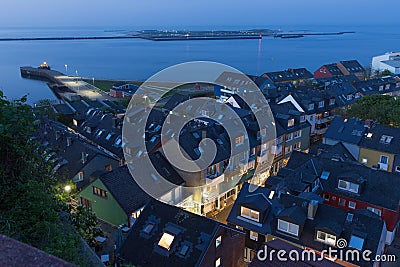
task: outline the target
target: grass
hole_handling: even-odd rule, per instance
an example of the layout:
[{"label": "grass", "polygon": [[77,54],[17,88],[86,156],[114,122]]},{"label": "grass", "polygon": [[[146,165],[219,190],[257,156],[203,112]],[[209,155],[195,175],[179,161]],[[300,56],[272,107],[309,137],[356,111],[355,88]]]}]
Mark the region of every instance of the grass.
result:
[{"label": "grass", "polygon": [[83,79],[83,81],[84,81],[95,86],[96,87],[105,92],[109,92],[110,90],[114,84],[122,82],[136,85],[140,86],[142,83],[143,82],[137,81],[129,81],[123,80],[125,81],[115,80],[101,80],[103,79],[94,80],[94,85],[92,79]]}]

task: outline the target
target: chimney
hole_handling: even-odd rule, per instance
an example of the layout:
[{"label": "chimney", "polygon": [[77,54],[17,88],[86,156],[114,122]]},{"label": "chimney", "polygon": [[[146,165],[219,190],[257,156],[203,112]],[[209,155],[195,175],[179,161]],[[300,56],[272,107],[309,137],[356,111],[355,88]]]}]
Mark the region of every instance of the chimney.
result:
[{"label": "chimney", "polygon": [[85,164],[87,159],[87,155],[85,151],[83,151],[82,154],[81,158],[82,164]]},{"label": "chimney", "polygon": [[308,219],[313,220],[315,217],[317,211],[318,205],[318,201],[316,200],[311,200],[308,205],[308,209],[307,216]]},{"label": "chimney", "polygon": [[365,119],[365,123],[364,126],[368,128],[371,128],[373,121],[371,119],[367,119],[366,121]]},{"label": "chimney", "polygon": [[72,137],[67,137],[67,145],[68,147],[72,145]]}]

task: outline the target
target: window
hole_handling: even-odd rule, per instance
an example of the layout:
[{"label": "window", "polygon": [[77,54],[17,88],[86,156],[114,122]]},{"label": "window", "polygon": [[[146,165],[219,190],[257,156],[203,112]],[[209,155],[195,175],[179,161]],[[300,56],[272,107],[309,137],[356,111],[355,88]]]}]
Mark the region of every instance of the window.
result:
[{"label": "window", "polygon": [[288,121],[288,127],[290,127],[294,126],[294,118],[290,119]]},{"label": "window", "polygon": [[364,239],[360,237],[353,235],[352,235],[350,239],[349,246],[350,247],[360,250],[362,250],[363,245],[364,241]]},{"label": "window", "polygon": [[383,91],[384,87],[385,86],[381,85],[379,87],[379,91]]},{"label": "window", "polygon": [[385,144],[390,144],[393,138],[393,136],[382,135],[380,141],[380,143]]},{"label": "window", "polygon": [[400,172],[400,166],[396,166],[395,168],[395,172]]},{"label": "window", "polygon": [[152,223],[148,223],[143,230],[144,233],[149,234],[150,234],[154,227],[154,224]]},{"label": "window", "polygon": [[346,221],[351,222],[352,222],[354,215],[355,214],[349,213],[348,212],[346,219]]},{"label": "window", "polygon": [[373,212],[379,216],[381,216],[381,212],[383,212],[379,209],[371,207],[367,207],[367,209]]},{"label": "window", "polygon": [[341,198],[339,198],[338,204],[341,206],[345,206],[346,202],[347,201]]},{"label": "window", "polygon": [[172,243],[173,242],[175,237],[172,235],[166,232],[164,232],[159,242],[158,241],[158,246],[160,246],[168,250],[169,251],[171,247]]},{"label": "window", "polygon": [[82,181],[83,181],[84,177],[83,173],[84,175],[83,171],[81,171],[78,173],[78,177],[77,182]]},{"label": "window", "polygon": [[222,242],[222,237],[220,236],[218,236],[215,243],[216,248],[220,246]]},{"label": "window", "polygon": [[348,101],[352,100],[352,96],[353,97],[350,93],[348,96],[347,94],[347,99]]},{"label": "window", "polygon": [[244,141],[244,135],[242,135],[235,138],[235,144],[238,145],[243,143]]},{"label": "window", "polygon": [[355,209],[356,207],[356,202],[349,201],[348,203],[348,207],[352,209]]},{"label": "window", "polygon": [[289,147],[285,147],[285,155],[286,155],[292,152],[292,146],[287,146]]},{"label": "window", "polygon": [[360,98],[360,93],[358,91],[355,95],[355,98]]},{"label": "window", "polygon": [[384,164],[388,164],[388,156],[382,155],[381,154],[379,163]]},{"label": "window", "polygon": [[258,241],[258,233],[256,232],[250,231],[250,239],[256,241]]},{"label": "window", "polygon": [[286,141],[291,141],[293,138],[293,133],[290,133],[286,135]]},{"label": "window", "polygon": [[221,258],[218,258],[215,262],[215,267],[220,267],[221,265]]},{"label": "window", "polygon": [[323,193],[323,197],[325,201],[329,201],[330,199],[330,195],[325,193],[324,195]]},{"label": "window", "polygon": [[319,108],[323,108],[324,106],[324,101],[320,101],[318,104],[318,106]]},{"label": "window", "polygon": [[338,187],[340,189],[341,189],[355,193],[358,193],[359,187],[359,186],[360,185],[356,184],[342,180],[339,180]]},{"label": "window", "polygon": [[317,234],[316,239],[319,241],[329,245],[334,246],[336,245],[336,236],[320,231],[317,231]]},{"label": "window", "polygon": [[300,118],[300,123],[306,122],[305,121],[306,119],[304,115],[301,115]]},{"label": "window", "polygon": [[293,146],[293,150],[297,150],[297,151],[301,150],[301,142],[297,142],[299,143],[295,143]]},{"label": "window", "polygon": [[299,228],[299,226],[295,224],[279,219],[278,220],[278,230],[288,233],[292,235],[298,236]]},{"label": "window", "polygon": [[241,209],[241,216],[248,219],[258,222],[259,222],[259,212],[257,211],[252,210],[248,208],[242,206]]},{"label": "window", "polygon": [[330,98],[329,105],[334,105],[335,104],[335,100],[333,97],[331,100]]},{"label": "window", "polygon": [[368,163],[368,159],[366,158],[362,158],[362,162],[363,164],[367,164]]},{"label": "window", "polygon": [[93,186],[93,194],[95,195],[103,198],[106,199],[108,198],[107,193],[108,192],[104,190],[97,187]]},{"label": "window", "polygon": [[314,108],[314,104],[312,103],[308,105],[308,110],[313,110]]},{"label": "window", "polygon": [[295,132],[294,133],[294,138],[300,138],[302,133],[302,132],[303,131],[299,130]]},{"label": "window", "polygon": [[81,205],[87,209],[87,210],[91,211],[92,209],[92,202],[89,200],[85,198],[81,197],[80,196],[80,201]]}]

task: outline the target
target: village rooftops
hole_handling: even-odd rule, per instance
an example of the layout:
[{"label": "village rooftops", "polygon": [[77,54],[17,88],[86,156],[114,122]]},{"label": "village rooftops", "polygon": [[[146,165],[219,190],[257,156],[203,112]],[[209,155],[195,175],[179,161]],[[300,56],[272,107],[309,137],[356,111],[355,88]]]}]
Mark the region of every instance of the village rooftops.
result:
[{"label": "village rooftops", "polygon": [[336,116],[332,121],[327,131],[324,136],[324,138],[328,138],[334,140],[340,141],[346,143],[358,145],[363,137],[365,132],[367,131],[367,127],[365,127],[365,123],[357,118],[349,118],[349,119],[338,116]]}]

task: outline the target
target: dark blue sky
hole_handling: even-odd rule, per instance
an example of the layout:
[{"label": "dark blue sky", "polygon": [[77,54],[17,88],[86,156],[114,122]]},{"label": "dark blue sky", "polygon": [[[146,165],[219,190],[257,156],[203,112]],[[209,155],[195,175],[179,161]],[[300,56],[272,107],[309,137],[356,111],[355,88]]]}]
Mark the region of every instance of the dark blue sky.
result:
[{"label": "dark blue sky", "polygon": [[0,13],[0,27],[15,27],[80,26],[96,26],[117,27],[128,26],[137,29],[152,27],[161,28],[200,26],[217,28],[227,26],[267,26],[304,25],[350,25],[399,24],[398,17],[400,6],[400,0],[297,0],[252,0],[238,1],[216,0],[111,0],[70,0],[66,1],[54,0],[6,0],[1,4]]}]

